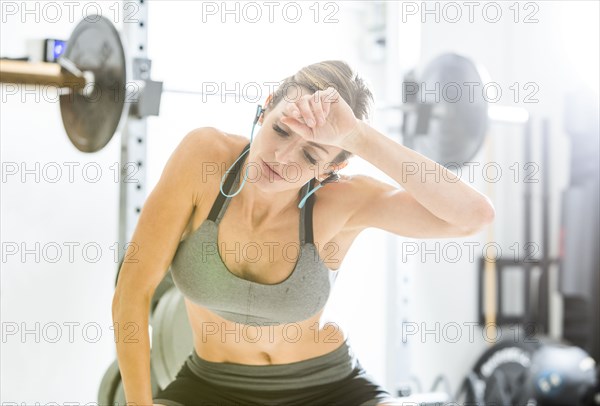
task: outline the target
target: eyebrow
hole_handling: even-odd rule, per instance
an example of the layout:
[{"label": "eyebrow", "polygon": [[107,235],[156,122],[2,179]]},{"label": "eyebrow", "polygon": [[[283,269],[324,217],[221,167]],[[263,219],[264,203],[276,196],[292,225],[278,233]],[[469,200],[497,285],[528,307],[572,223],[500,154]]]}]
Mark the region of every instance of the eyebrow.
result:
[{"label": "eyebrow", "polygon": [[[308,144],[314,147],[318,148],[322,150],[326,153],[329,154],[329,151],[324,147],[320,144],[311,141],[307,141]],[[284,124],[280,122],[281,124],[290,130],[290,132],[297,135],[295,132],[291,131],[291,129],[287,126]],[[290,117],[284,112],[282,112],[282,115],[286,117]]]}]

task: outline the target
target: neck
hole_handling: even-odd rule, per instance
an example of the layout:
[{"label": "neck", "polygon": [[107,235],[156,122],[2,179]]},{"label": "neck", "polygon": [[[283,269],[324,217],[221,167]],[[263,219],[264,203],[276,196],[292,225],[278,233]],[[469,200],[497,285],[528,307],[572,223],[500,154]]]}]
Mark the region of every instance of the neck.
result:
[{"label": "neck", "polygon": [[[291,189],[278,192],[274,192],[268,193],[260,189],[248,178],[242,189],[237,196],[240,204],[243,218],[248,219],[249,226],[253,228],[260,228],[261,226],[285,217],[287,213],[299,211],[298,205],[300,201],[299,194],[299,189]],[[234,187],[234,192],[238,189],[241,184],[247,166],[245,162],[241,169],[239,176],[238,181]],[[252,174],[256,169],[249,168],[248,173]]]}]

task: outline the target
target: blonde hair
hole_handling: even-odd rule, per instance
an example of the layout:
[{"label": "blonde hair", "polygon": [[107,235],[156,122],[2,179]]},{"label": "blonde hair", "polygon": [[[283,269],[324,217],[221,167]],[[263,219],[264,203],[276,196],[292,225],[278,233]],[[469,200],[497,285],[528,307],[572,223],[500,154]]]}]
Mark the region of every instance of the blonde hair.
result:
[{"label": "blonde hair", "polygon": [[[272,100],[267,107],[266,111],[267,115],[286,95],[290,87],[296,86],[300,86],[309,90],[311,94],[317,91],[327,89],[329,86],[335,88],[340,95],[351,108],[356,118],[363,120],[369,117],[373,95],[371,91],[363,79],[358,76],[346,62],[339,60],[327,60],[303,67],[297,73],[284,79],[273,94]],[[338,164],[350,158],[353,154],[343,149],[333,160],[333,164]]]}]

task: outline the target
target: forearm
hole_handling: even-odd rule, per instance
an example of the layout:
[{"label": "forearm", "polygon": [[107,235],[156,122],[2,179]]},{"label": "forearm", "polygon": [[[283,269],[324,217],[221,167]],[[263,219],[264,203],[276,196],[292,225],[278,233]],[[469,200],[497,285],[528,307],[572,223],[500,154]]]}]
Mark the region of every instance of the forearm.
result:
[{"label": "forearm", "polygon": [[145,300],[141,300],[139,304],[130,303],[119,305],[113,305],[113,319],[118,362],[127,402],[135,406],[148,405],[153,406],[152,396],[150,366],[150,344],[148,331],[149,309]]},{"label": "forearm", "polygon": [[365,123],[361,122],[361,130],[343,145],[343,148],[366,160],[395,180],[421,204],[433,214],[449,223],[466,227],[476,227],[483,223],[489,222],[494,215],[493,205],[487,197],[460,179],[445,167],[413,150],[398,143],[382,134]]}]

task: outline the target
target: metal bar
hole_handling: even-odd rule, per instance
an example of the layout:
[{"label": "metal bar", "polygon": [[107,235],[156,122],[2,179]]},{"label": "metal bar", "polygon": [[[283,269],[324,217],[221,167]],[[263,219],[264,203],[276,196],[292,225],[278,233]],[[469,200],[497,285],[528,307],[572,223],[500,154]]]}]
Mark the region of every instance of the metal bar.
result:
[{"label": "metal bar", "polygon": [[[385,346],[386,355],[385,360],[386,381],[384,386],[394,394],[401,382],[408,380],[410,367],[410,357],[408,343],[401,343],[400,336],[401,323],[408,318],[409,306],[406,293],[409,289],[404,289],[398,285],[407,278],[399,274],[406,274],[406,268],[401,272],[397,256],[397,238],[392,235],[385,235],[386,251],[386,268],[385,273],[386,293],[385,309],[386,313]],[[395,74],[400,59],[399,26],[395,22],[400,11],[399,5],[394,2],[387,2],[372,6],[375,13],[381,13],[385,21],[385,27],[386,55],[384,67],[384,74],[389,85],[385,91],[390,92],[388,96],[391,100],[395,96],[396,82],[399,80]],[[398,296],[402,296],[406,302],[404,305]]]},{"label": "metal bar", "polygon": [[[523,124],[527,122],[529,118],[529,113],[526,109],[519,107],[490,104],[488,108],[488,119],[495,123],[514,124]],[[398,110],[409,113],[417,111],[419,104],[433,104],[432,116],[437,118],[442,117],[447,113],[443,103],[410,103],[396,104],[383,102],[375,104],[375,109],[383,111],[388,110]]]},{"label": "metal bar", "polygon": [[502,260],[495,260],[495,270],[496,298],[495,320],[492,322],[498,325],[502,325],[506,323],[506,319],[504,310],[504,306],[503,293],[504,295],[503,282],[504,282],[503,277],[505,270],[506,261]]},{"label": "metal bar", "polygon": [[549,213],[550,205],[549,180],[550,163],[549,156],[550,132],[550,121],[546,117],[542,122],[541,144],[542,150],[541,163],[542,171],[541,175],[542,199],[542,257],[540,263],[540,267],[541,273],[539,286],[538,315],[540,324],[542,329],[541,333],[545,333],[549,331],[548,317],[549,293]]},{"label": "metal bar", "polygon": [[61,71],[61,66],[57,63],[37,62],[37,63],[21,61],[4,60],[0,60],[0,82],[11,83],[46,85],[61,87],[83,88],[86,84],[86,80],[84,76],[76,76],[67,72]]},{"label": "metal bar", "polygon": [[246,97],[246,98],[259,100],[262,96],[262,94],[247,94],[233,93],[227,92],[229,93],[215,92],[205,92],[194,90],[190,90],[171,88],[164,88],[162,92],[169,93],[177,93],[193,95],[211,96],[240,97]]},{"label": "metal bar", "polygon": [[485,320],[486,310],[484,306],[484,277],[485,259],[484,255],[479,258],[478,269],[478,293],[477,297],[479,313],[478,311],[478,322],[480,326],[485,325]]},{"label": "metal bar", "polygon": [[[144,202],[146,198],[146,181],[147,167],[146,156],[147,124],[146,119],[133,116],[128,116],[121,135],[121,166],[119,220],[119,263],[123,258],[136,226]],[[148,9],[149,2],[139,1],[137,15],[138,23],[129,23],[123,24],[122,34],[126,41],[125,55],[127,63],[127,83],[140,79],[142,75],[150,75],[150,72],[135,71],[133,61],[137,58],[146,58],[148,37],[147,33]],[[127,3],[123,2],[123,12],[128,14]],[[124,260],[135,260],[135,258],[127,258]]]},{"label": "metal bar", "polygon": [[[530,292],[531,286],[531,256],[533,252],[531,244],[532,198],[530,182],[525,182],[524,185],[524,241],[525,255],[523,259],[524,294],[524,308],[523,323],[526,328],[531,319]],[[531,162],[532,154],[532,121],[528,120],[524,127],[524,134],[523,138],[524,148],[524,159],[526,163]]]}]

